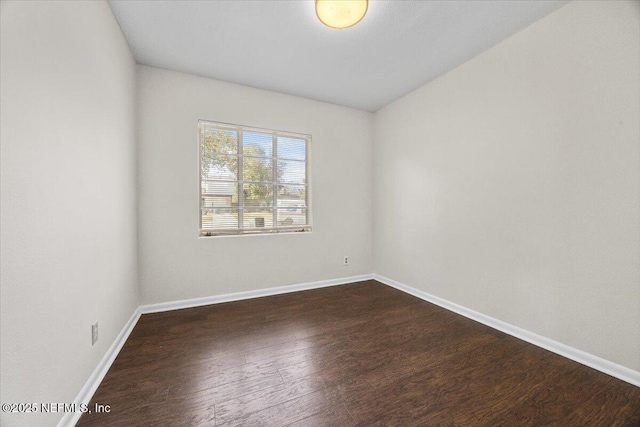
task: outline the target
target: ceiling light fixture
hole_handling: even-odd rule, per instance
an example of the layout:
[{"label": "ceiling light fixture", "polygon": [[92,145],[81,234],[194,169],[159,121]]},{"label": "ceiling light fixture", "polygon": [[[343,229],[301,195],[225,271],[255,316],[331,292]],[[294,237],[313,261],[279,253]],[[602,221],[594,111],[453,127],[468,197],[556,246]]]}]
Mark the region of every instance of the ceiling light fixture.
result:
[{"label": "ceiling light fixture", "polygon": [[341,29],[350,27],[360,22],[365,15],[368,9],[368,0],[315,0],[315,8],[317,16],[322,23],[332,28]]}]

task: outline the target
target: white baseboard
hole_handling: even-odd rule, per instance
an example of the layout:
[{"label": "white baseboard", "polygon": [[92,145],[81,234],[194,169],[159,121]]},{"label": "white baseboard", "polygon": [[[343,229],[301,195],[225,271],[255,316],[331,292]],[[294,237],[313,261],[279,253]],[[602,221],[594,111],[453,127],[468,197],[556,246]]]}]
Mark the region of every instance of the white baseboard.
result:
[{"label": "white baseboard", "polygon": [[[78,408],[81,404],[88,404],[116,358],[131,332],[137,323],[141,314],[138,307],[134,312],[99,363],[73,402]],[[57,426],[60,427],[74,426],[78,421],[83,413],[79,412],[66,412],[60,421]]]},{"label": "white baseboard", "polygon": [[155,313],[174,310],[215,304],[242,300],[287,293],[340,285],[373,279],[373,274],[361,275],[341,278],[284,286],[263,289],[197,298],[146,305],[139,306],[141,314]]},{"label": "white baseboard", "polygon": [[578,349],[569,346],[483,314],[409,286],[386,277],[374,274],[373,279],[387,285],[456,313],[530,343],[607,374],[634,385],[640,387],[640,372],[631,369]]},{"label": "white baseboard", "polygon": [[[142,314],[154,313],[201,306],[287,293],[353,283],[372,279],[471,319],[503,332],[610,375],[636,386],[640,387],[640,372],[631,369],[520,328],[419,290],[386,277],[375,274],[362,275],[341,278],[242,292],[139,306],[135,311],[89,378],[73,402],[77,405],[88,404],[129,336]],[[82,414],[78,412],[65,413],[57,427],[74,426]]]}]

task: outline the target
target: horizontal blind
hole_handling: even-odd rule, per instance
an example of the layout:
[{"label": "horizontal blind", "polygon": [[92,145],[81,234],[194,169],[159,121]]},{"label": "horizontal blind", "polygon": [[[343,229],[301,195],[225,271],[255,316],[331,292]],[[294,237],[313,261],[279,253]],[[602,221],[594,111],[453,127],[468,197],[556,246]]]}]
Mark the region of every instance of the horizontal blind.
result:
[{"label": "horizontal blind", "polygon": [[309,200],[308,166],[310,137],[305,135],[210,122],[200,120],[198,126],[200,161],[200,236],[289,232],[303,232],[311,230]]}]

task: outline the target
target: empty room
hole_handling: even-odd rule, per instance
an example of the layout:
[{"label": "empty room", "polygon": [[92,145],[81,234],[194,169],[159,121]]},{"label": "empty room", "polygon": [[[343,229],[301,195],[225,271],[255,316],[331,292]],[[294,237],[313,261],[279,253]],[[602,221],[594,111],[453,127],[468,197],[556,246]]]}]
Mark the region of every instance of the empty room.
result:
[{"label": "empty room", "polygon": [[634,0],[235,0],[134,0],[32,1],[0,0],[0,129],[1,159],[0,264],[0,425],[9,426],[640,426],[640,1]]}]

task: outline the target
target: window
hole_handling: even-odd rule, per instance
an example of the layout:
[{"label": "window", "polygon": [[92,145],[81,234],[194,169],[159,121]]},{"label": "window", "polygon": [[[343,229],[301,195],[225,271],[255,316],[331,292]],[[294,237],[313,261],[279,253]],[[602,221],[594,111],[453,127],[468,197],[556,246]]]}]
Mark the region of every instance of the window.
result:
[{"label": "window", "polygon": [[298,134],[203,121],[198,123],[200,163],[200,236],[311,231],[309,193],[308,167],[310,136]]}]

